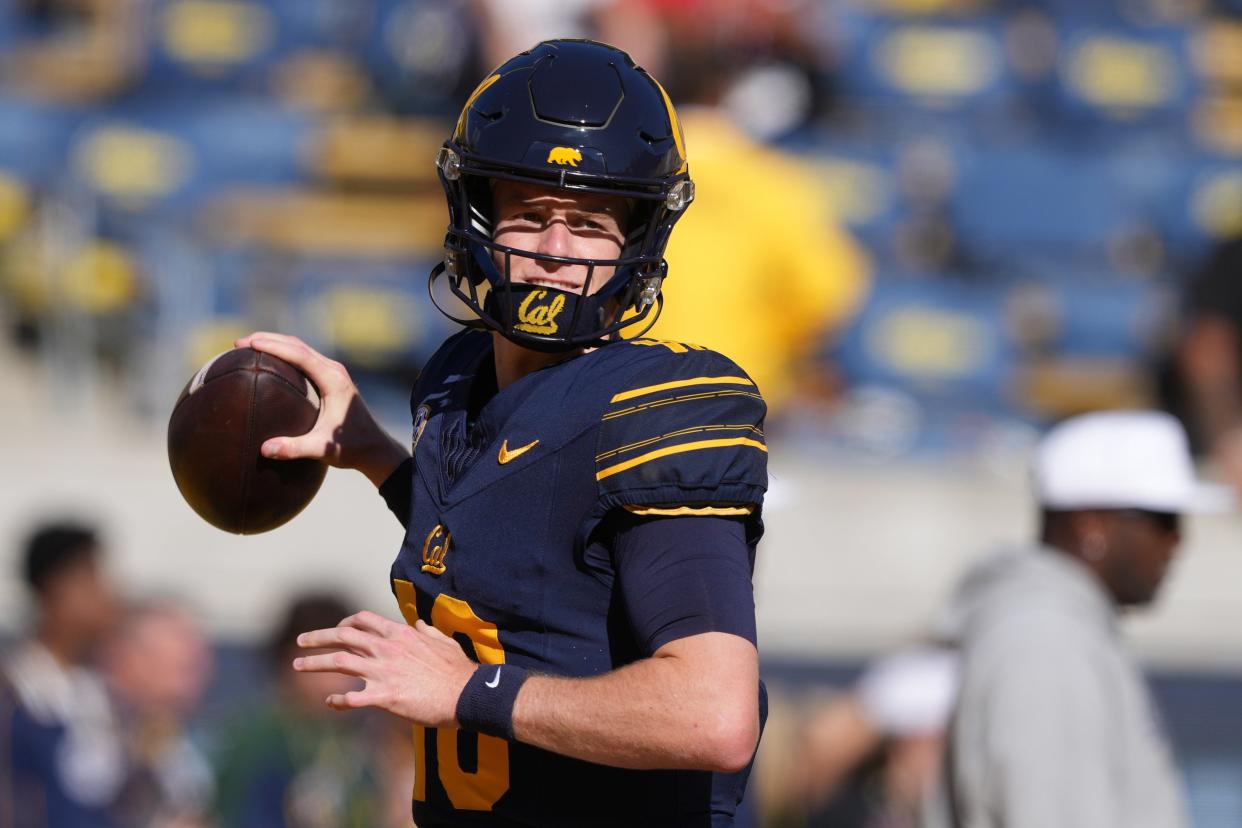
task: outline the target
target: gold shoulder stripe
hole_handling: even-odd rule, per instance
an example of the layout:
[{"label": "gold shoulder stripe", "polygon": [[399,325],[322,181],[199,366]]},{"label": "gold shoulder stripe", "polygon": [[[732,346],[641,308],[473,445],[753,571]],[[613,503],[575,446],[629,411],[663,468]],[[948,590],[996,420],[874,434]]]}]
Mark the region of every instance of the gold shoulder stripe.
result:
[{"label": "gold shoulder stripe", "polygon": [[688,506],[672,507],[638,506],[628,504],[623,507],[630,513],[641,516],[744,516],[752,514],[755,509],[754,505],[750,505],[731,507],[715,507],[711,506],[695,507]]},{"label": "gold shoulder stripe", "polygon": [[699,385],[720,384],[728,384],[754,386],[753,382],[745,377],[725,376],[723,377],[698,377],[684,380],[680,380],[642,387],[619,393],[613,396],[609,402],[615,403],[654,393],[665,390]]},{"label": "gold shoulder stripe", "polygon": [[690,427],[627,444],[606,452],[596,455],[595,459],[597,463],[620,454],[650,445],[661,441],[694,433],[702,433],[710,431],[749,431],[763,438],[763,431],[754,425],[746,424],[733,425],[729,424],[714,424],[701,426]]},{"label": "gold shoulder stripe", "polygon": [[759,400],[763,399],[758,393],[739,390],[716,390],[663,398],[639,404],[607,413],[601,419],[606,422],[629,414],[645,412],[650,410],[668,405],[732,396],[744,396]]},{"label": "gold shoulder stripe", "polygon": [[767,447],[763,443],[743,437],[737,438],[726,438],[696,441],[658,449],[603,469],[597,472],[596,479],[600,481],[608,477],[647,462],[671,455],[699,450],[732,446],[749,446],[767,453]]}]

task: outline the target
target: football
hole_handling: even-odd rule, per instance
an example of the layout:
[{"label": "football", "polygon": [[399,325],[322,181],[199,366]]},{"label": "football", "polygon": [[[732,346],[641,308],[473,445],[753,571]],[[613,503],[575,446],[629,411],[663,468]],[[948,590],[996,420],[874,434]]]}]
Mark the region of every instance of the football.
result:
[{"label": "football", "polygon": [[199,516],[221,530],[239,534],[254,534],[272,530],[296,516],[316,496],[328,466],[315,460],[274,460],[262,457],[259,450],[265,440],[279,436],[299,436],[309,431],[317,420],[320,400],[317,388],[299,369],[278,358],[246,347],[222,353],[205,364],[189,381],[175,403],[168,426],[168,453],[172,474],[183,497]]}]

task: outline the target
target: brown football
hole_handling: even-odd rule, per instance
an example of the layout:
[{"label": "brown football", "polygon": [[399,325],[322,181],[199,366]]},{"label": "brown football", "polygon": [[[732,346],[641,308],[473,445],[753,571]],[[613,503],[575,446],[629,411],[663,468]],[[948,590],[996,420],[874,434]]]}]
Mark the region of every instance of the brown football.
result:
[{"label": "brown football", "polygon": [[293,518],[311,501],[323,482],[328,466],[315,460],[272,460],[260,456],[260,445],[270,437],[303,435],[315,425],[319,410],[319,394],[313,383],[295,367],[278,358],[246,347],[220,354],[205,365],[191,378],[175,404],[168,426],[168,453],[173,476],[183,497],[204,520],[225,531],[241,534],[256,534],[276,528]]}]

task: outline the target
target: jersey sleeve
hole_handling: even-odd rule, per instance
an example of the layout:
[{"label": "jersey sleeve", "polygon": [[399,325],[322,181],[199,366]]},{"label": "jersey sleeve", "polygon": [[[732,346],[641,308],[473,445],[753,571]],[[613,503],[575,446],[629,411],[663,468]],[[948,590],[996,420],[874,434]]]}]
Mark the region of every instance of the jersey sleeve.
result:
[{"label": "jersey sleeve", "polygon": [[[640,368],[619,381],[602,414],[599,427],[594,470],[601,510],[621,508],[638,515],[747,515],[758,511],[767,485],[767,448],[763,430],[766,407],[757,387],[741,368],[718,353],[683,345],[651,341],[657,356],[643,361]],[[642,347],[642,340],[626,347]]]},{"label": "jersey sleeve", "polygon": [[642,655],[647,658],[671,641],[707,632],[727,632],[757,644],[754,602],[751,578],[754,548],[748,544],[744,519],[733,517],[708,517],[692,519],[669,517],[640,517],[622,513],[617,519],[611,545],[624,610]]}]

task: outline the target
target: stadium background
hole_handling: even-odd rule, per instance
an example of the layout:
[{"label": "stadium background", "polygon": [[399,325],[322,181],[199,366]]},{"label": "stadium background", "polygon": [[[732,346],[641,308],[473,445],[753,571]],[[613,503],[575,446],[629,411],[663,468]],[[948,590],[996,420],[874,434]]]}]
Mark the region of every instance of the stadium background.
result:
[{"label": "stadium background", "polygon": [[[407,388],[420,363],[451,328],[427,302],[425,279],[442,241],[443,201],[430,161],[466,93],[499,58],[544,37],[602,31],[653,62],[679,105],[716,84],[714,102],[765,146],[747,148],[734,175],[749,202],[738,228],[778,214],[751,243],[763,267],[744,275],[777,309],[692,303],[692,314],[724,340],[742,330],[817,330],[785,348],[799,350],[772,425],[772,491],[755,583],[766,674],[790,695],[850,679],[867,659],[926,637],[957,573],[994,544],[1030,537],[1034,517],[1024,479],[1026,452],[1048,422],[1090,408],[1160,404],[1184,284],[1216,243],[1242,231],[1242,3],[1219,0],[852,0],[654,0],[644,3],[430,0],[177,0],[2,2],[0,8],[0,405],[0,569],[0,631],[9,638],[23,630],[26,599],[14,574],[20,537],[39,517],[82,513],[104,526],[118,583],[130,594],[176,594],[202,617],[222,655],[203,720],[250,692],[250,650],[294,591],[330,583],[357,604],[396,615],[384,581],[400,532],[362,476],[335,472],[304,515],[272,535],[233,539],[202,524],[176,495],[163,455],[163,426],[174,398],[194,367],[256,327],[294,332],[347,363],[393,434],[408,434]],[[1242,532],[1236,515],[1192,519],[1182,557],[1154,612],[1127,622],[1126,631],[1153,676],[1200,826],[1242,825]],[[791,288],[793,268],[817,272],[823,210],[859,242],[867,260],[844,283],[849,301],[817,298],[818,326]],[[671,284],[702,250],[674,249]],[[817,200],[811,212],[787,203],[794,190]],[[691,168],[695,171],[694,117],[686,115]]]}]

